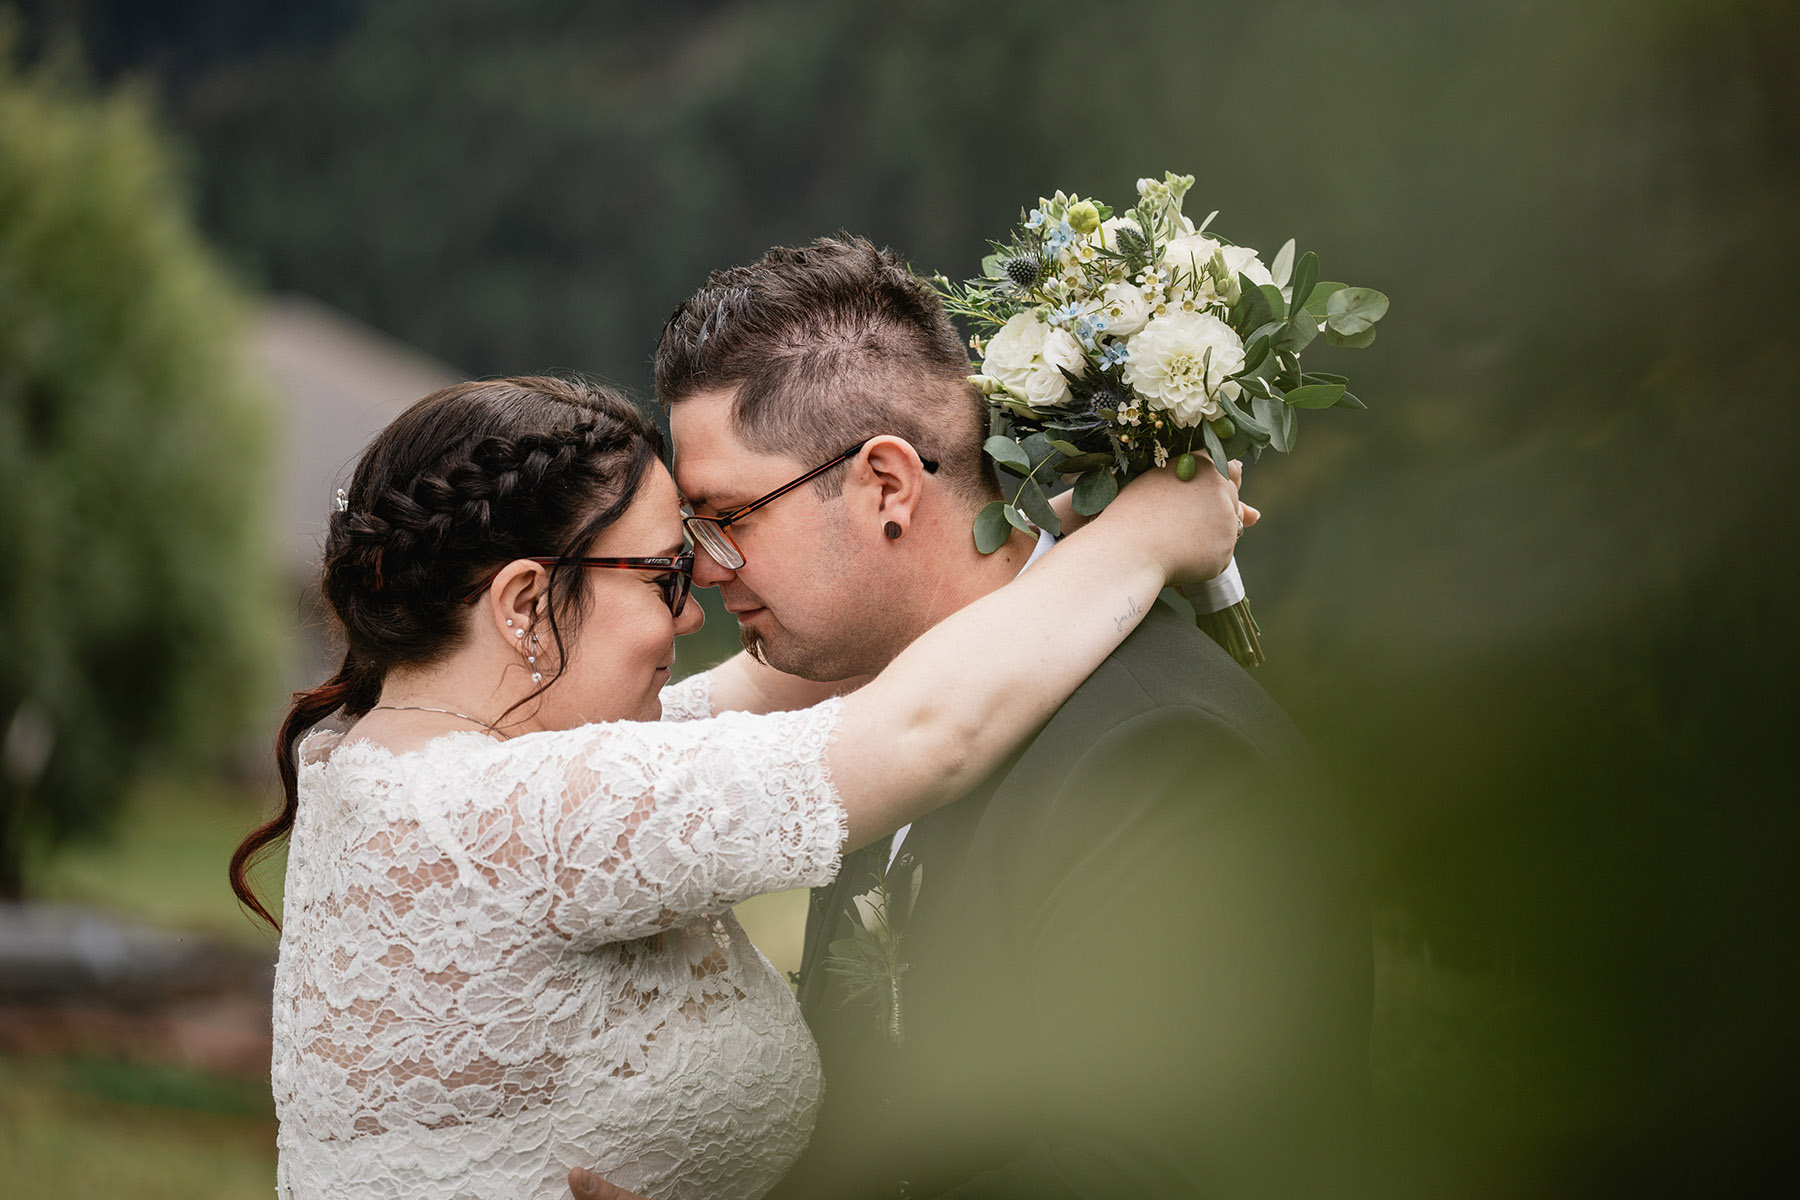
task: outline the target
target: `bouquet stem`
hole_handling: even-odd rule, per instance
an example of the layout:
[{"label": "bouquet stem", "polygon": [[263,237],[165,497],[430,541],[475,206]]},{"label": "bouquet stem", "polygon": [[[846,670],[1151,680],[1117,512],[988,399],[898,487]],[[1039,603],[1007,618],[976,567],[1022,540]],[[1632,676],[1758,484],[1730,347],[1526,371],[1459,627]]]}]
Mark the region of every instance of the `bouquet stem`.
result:
[{"label": "bouquet stem", "polygon": [[1254,668],[1266,660],[1260,642],[1260,630],[1246,598],[1221,611],[1205,613],[1196,612],[1196,625],[1229,653],[1244,668]]},{"label": "bouquet stem", "polygon": [[1177,589],[1194,607],[1196,625],[1248,670],[1266,661],[1260,642],[1260,628],[1251,611],[1236,564],[1234,559],[1217,578],[1195,587]]}]

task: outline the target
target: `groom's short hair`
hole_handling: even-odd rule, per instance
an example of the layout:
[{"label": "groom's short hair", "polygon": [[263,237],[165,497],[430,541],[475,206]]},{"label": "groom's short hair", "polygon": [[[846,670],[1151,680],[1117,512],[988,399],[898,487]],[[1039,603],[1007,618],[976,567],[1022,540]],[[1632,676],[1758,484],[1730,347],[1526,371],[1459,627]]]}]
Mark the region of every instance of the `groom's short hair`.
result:
[{"label": "groom's short hair", "polygon": [[[975,505],[999,497],[998,486],[981,452],[988,421],[985,400],[967,378],[971,368],[962,341],[932,287],[912,273],[895,252],[846,233],[801,247],[776,247],[751,264],[714,272],[699,291],[679,305],[665,326],[653,361],[657,396],[665,407],[704,392],[735,388],[733,430],[744,444],[760,452],[784,454],[808,463],[827,461],[863,438],[880,434],[900,435],[940,465],[938,477]],[[819,483],[827,496],[841,488],[842,473],[829,471]]]}]

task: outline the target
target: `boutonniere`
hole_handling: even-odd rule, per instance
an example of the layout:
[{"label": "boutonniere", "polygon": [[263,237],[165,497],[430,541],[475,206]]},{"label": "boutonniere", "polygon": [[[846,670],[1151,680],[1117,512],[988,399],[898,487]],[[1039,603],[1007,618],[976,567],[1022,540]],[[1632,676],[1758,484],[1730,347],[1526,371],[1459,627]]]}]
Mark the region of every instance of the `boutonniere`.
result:
[{"label": "boutonniere", "polygon": [[879,1027],[895,1045],[903,1044],[902,978],[911,966],[901,957],[905,925],[922,884],[922,863],[903,855],[896,871],[878,877],[874,886],[853,898],[845,911],[852,925],[852,935],[832,941],[823,968],[846,988],[840,1007],[854,1002],[871,1004]]}]

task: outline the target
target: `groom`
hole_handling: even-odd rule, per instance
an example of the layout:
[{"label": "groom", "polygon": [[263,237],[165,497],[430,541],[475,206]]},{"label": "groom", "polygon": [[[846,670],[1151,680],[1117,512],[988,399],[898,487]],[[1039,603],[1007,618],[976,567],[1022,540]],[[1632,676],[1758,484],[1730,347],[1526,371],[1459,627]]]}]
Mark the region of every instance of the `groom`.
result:
[{"label": "groom", "polygon": [[[836,883],[812,894],[798,991],[819,1046],[828,1084],[812,1146],[772,1196],[784,1200],[932,1197],[1345,1195],[1344,1163],[1366,1117],[1370,931],[1348,828],[1314,783],[1301,739],[1273,700],[1217,646],[1161,603],[1035,738],[975,792],[847,860]],[[850,237],[770,252],[755,264],[717,273],[668,321],[655,357],[656,389],[671,418],[677,482],[700,516],[726,514],[779,493],[726,525],[729,548],[696,555],[696,583],[718,587],[748,649],[775,667],[821,682],[872,675],[939,619],[1013,578],[1049,541],[1018,534],[995,555],[979,555],[969,533],[975,512],[1000,493],[980,450],[989,426],[961,340],[932,291],[889,252]],[[897,963],[854,974],[859,908],[885,891]]]}]

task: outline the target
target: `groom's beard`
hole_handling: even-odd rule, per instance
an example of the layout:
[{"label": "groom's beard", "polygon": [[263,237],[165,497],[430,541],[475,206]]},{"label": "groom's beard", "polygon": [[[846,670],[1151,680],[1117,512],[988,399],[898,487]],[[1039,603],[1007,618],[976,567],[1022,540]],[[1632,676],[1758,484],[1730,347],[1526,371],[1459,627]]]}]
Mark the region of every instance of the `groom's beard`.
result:
[{"label": "groom's beard", "polygon": [[742,647],[751,657],[764,666],[770,665],[766,653],[762,638],[757,633],[739,623],[738,630]]}]

